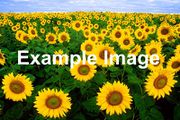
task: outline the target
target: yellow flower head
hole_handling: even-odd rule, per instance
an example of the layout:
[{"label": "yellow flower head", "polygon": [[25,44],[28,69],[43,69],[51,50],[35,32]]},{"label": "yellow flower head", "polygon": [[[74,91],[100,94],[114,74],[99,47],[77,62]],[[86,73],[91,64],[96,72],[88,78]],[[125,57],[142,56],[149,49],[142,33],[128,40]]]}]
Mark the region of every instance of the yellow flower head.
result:
[{"label": "yellow flower head", "polygon": [[30,36],[30,38],[34,38],[38,36],[37,31],[35,28],[31,27],[30,27],[28,31],[28,33]]},{"label": "yellow flower head", "polygon": [[72,27],[74,30],[79,31],[83,28],[83,23],[80,21],[76,21],[72,22]]},{"label": "yellow flower head", "polygon": [[167,69],[157,69],[153,71],[152,71],[148,77],[145,83],[145,90],[149,96],[153,96],[154,100],[155,98],[160,99],[162,96],[164,99],[165,95],[170,95],[171,90],[172,92],[171,88],[175,86],[173,85],[178,81],[176,81],[173,79],[174,75],[174,73],[173,73]]},{"label": "yellow flower head", "polygon": [[85,82],[93,78],[95,73],[96,73],[96,66],[94,65],[90,65],[87,61],[85,62],[87,63],[83,64],[82,60],[79,64],[74,65],[74,67],[70,69],[71,75],[75,77],[74,78],[80,81],[85,81]]},{"label": "yellow flower head", "polygon": [[146,44],[145,48],[146,54],[150,56],[150,55],[157,54],[159,54],[157,55],[161,54],[162,47],[162,43],[160,42],[151,41],[150,43]]},{"label": "yellow flower head", "polygon": [[133,37],[129,36],[125,36],[118,42],[119,44],[121,49],[125,50],[129,50],[130,48],[134,46],[134,41]]},{"label": "yellow flower head", "polygon": [[30,38],[29,34],[28,34],[24,32],[23,31],[20,35],[20,42],[25,43],[23,44],[27,44],[27,41],[31,39]]},{"label": "yellow flower head", "polygon": [[111,34],[110,37],[112,41],[117,41],[117,42],[121,40],[121,39],[124,35],[124,31],[120,29],[114,29]]},{"label": "yellow flower head", "polygon": [[33,88],[32,85],[32,83],[29,78],[28,78],[24,75],[19,74],[15,76],[14,77],[13,73],[11,73],[9,74],[4,76],[4,78],[2,82],[3,86],[2,88],[4,92],[5,96],[6,99],[10,99],[14,101],[23,101],[24,98],[25,100],[27,96],[31,96]]},{"label": "yellow flower head", "polygon": [[118,113],[118,115],[123,113],[124,111],[126,114],[126,109],[131,109],[131,105],[130,107],[132,100],[132,98],[129,93],[129,89],[125,84],[121,83],[118,81],[119,82],[115,82],[112,84],[108,82],[100,88],[100,92],[98,93],[97,100],[97,105],[101,107],[99,108],[102,110],[106,110],[106,114],[108,114],[112,115],[116,113],[117,115]]},{"label": "yellow flower head", "polygon": [[81,44],[81,51],[85,51],[87,55],[93,54],[95,49],[95,45],[96,46],[94,42],[90,40],[86,40],[85,42]]},{"label": "yellow flower head", "polygon": [[[157,32],[158,37],[162,38],[167,38],[173,34],[173,31],[172,26],[171,26],[167,23],[165,22],[164,21],[158,29]],[[166,39],[166,40],[167,40],[168,39]]]},{"label": "yellow flower head", "polygon": [[56,42],[56,35],[52,33],[48,33],[46,36],[46,41],[50,44],[55,44]]},{"label": "yellow flower head", "polygon": [[58,40],[61,44],[62,43],[66,41],[69,42],[70,38],[69,34],[65,32],[61,32],[58,36]]},{"label": "yellow flower head", "polygon": [[170,72],[178,72],[180,69],[180,56],[179,55],[171,57],[167,64],[167,69],[170,70],[172,71]]},{"label": "yellow flower head", "polygon": [[71,101],[70,103],[71,98],[69,96],[68,98],[68,93],[64,93],[61,89],[60,91],[52,89],[51,91],[48,87],[48,89],[43,89],[43,90],[38,92],[38,96],[36,96],[34,104],[35,104],[34,106],[37,110],[39,114],[43,115],[44,117],[57,118],[63,117],[67,115],[66,114],[71,108]]}]

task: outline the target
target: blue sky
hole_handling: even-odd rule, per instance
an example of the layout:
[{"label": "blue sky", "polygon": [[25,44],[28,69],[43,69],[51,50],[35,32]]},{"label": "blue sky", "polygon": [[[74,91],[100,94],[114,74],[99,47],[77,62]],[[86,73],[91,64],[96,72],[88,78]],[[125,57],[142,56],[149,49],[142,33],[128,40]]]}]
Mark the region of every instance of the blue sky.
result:
[{"label": "blue sky", "polygon": [[0,12],[28,12],[47,11],[59,12],[78,11],[103,11],[122,12],[144,12],[163,13],[180,13],[180,0],[0,0]]}]

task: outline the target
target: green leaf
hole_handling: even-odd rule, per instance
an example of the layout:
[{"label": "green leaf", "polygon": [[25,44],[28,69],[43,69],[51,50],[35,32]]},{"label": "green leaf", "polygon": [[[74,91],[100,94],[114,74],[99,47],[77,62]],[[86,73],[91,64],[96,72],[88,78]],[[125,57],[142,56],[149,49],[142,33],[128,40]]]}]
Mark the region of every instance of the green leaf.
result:
[{"label": "green leaf", "polygon": [[136,71],[132,69],[134,68],[131,66],[126,66],[125,70],[128,74],[128,83],[133,84],[142,84],[143,81],[138,78],[135,72],[133,71]]},{"label": "green leaf", "polygon": [[103,72],[97,72],[94,77],[93,80],[94,82],[95,80],[95,83],[99,84],[97,85],[102,85],[103,83],[107,81],[106,76]]},{"label": "green leaf", "polygon": [[162,113],[157,109],[155,108],[151,108],[150,113],[149,111],[149,115],[150,115],[152,120],[164,120]]},{"label": "green leaf", "polygon": [[98,112],[100,111],[99,108],[96,104],[96,97],[93,97],[91,98],[86,101],[82,103],[84,108],[88,111],[91,112],[99,113]]}]

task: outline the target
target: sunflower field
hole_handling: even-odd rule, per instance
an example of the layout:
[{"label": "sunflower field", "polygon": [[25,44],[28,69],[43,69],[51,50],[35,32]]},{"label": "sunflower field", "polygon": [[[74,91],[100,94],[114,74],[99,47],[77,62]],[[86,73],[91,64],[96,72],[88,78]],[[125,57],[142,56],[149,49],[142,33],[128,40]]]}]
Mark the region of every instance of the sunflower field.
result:
[{"label": "sunflower field", "polygon": [[[180,25],[180,14],[157,14],[135,13],[90,12],[44,13],[38,13],[0,13],[0,120],[60,120],[130,120],[180,120]],[[97,63],[92,65],[87,62],[76,64],[71,68],[64,59],[60,60],[56,58],[56,65],[44,65],[40,64],[26,65],[18,65],[18,50],[29,50],[28,59],[30,63],[33,59],[30,54],[39,55],[39,62],[43,59],[41,55],[46,54],[54,55],[71,54],[78,54],[82,56],[82,51],[85,51],[87,56],[94,53],[97,57]],[[105,57],[104,50],[109,54],[125,54],[123,55],[134,54],[137,58],[139,54],[144,54],[151,55],[156,54],[160,57],[157,65],[148,64],[147,69],[140,69],[138,66],[138,60],[136,65],[110,64],[105,65],[103,61]]]}]

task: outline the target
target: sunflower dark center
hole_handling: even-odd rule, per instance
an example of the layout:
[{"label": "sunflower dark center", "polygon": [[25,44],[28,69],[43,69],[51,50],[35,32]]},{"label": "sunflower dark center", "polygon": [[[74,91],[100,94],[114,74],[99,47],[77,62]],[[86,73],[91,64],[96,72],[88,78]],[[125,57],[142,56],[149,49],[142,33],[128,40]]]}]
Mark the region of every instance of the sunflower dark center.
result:
[{"label": "sunflower dark center", "polygon": [[56,109],[60,107],[62,103],[62,101],[58,96],[54,95],[52,96],[50,96],[47,98],[45,103],[48,108],[52,109]]},{"label": "sunflower dark center", "polygon": [[81,65],[78,69],[78,73],[82,75],[87,75],[90,71],[90,69],[88,65]]},{"label": "sunflower dark center", "polygon": [[152,54],[156,54],[157,53],[157,49],[156,48],[152,48],[150,51],[151,56]]},{"label": "sunflower dark center", "polygon": [[19,39],[21,37],[21,33],[19,33],[18,35]]},{"label": "sunflower dark center", "polygon": [[163,75],[159,75],[155,80],[154,82],[154,86],[156,89],[160,89],[164,88],[167,84],[168,77],[167,79],[167,77]]},{"label": "sunflower dark center", "polygon": [[92,41],[95,41],[96,39],[93,35],[91,38]]},{"label": "sunflower dark center", "polygon": [[146,26],[142,25],[141,28],[142,29]]},{"label": "sunflower dark center", "polygon": [[87,51],[91,51],[93,47],[91,46],[93,45],[87,44],[85,47],[86,52]]},{"label": "sunflower dark center", "polygon": [[88,37],[89,33],[87,30],[85,33]]},{"label": "sunflower dark center", "polygon": [[105,59],[105,51],[107,51],[107,58],[111,57],[110,56],[110,52],[106,49],[105,49],[101,51],[100,50],[99,56],[101,59]]},{"label": "sunflower dark center", "polygon": [[30,38],[28,36],[24,36],[23,39],[24,40],[28,40]]},{"label": "sunflower dark center", "polygon": [[80,23],[76,23],[75,25],[78,29],[80,27]]},{"label": "sunflower dark center", "polygon": [[117,91],[112,91],[114,92],[110,92],[107,97],[107,101],[110,105],[115,106],[121,104],[121,103],[123,99],[123,97],[121,93]]},{"label": "sunflower dark center", "polygon": [[34,29],[33,31],[32,29],[31,32],[34,36],[35,32]]},{"label": "sunflower dark center", "polygon": [[170,31],[166,28],[165,28],[161,30],[161,34],[163,35],[167,35],[169,32]]},{"label": "sunflower dark center", "polygon": [[64,41],[68,38],[64,35],[62,35],[61,38],[62,41]]},{"label": "sunflower dark center", "polygon": [[138,32],[138,35],[139,37],[142,36],[142,32]]},{"label": "sunflower dark center", "polygon": [[137,51],[137,49],[135,48],[130,52],[133,53]]},{"label": "sunflower dark center", "polygon": [[13,81],[11,82],[9,87],[12,92],[16,94],[20,94],[20,93],[24,92],[25,88],[24,84],[22,82],[18,81]]},{"label": "sunflower dark center", "polygon": [[48,36],[49,41],[54,41],[54,37],[50,35],[49,38]]},{"label": "sunflower dark center", "polygon": [[115,34],[116,39],[117,38],[120,38],[121,36],[121,34],[118,30]]},{"label": "sunflower dark center", "polygon": [[130,43],[129,39],[125,39],[123,42],[124,45],[129,45]]},{"label": "sunflower dark center", "polygon": [[149,29],[147,27],[145,31],[148,32],[149,32]]},{"label": "sunflower dark center", "polygon": [[173,69],[176,69],[180,67],[180,62],[178,61],[174,61],[171,66],[172,66]]}]

